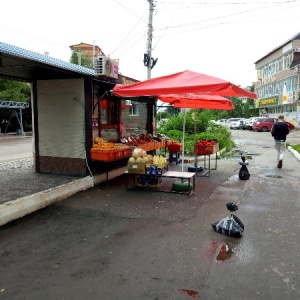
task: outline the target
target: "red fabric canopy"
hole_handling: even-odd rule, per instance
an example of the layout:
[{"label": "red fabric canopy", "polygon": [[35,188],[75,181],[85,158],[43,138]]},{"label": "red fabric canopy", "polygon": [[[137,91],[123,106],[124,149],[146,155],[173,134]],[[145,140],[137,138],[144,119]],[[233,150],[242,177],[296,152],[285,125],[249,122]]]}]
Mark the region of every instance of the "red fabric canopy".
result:
[{"label": "red fabric canopy", "polygon": [[170,95],[159,95],[158,98],[160,100],[172,104],[176,108],[185,108],[202,109],[225,110],[233,110],[234,106],[230,100],[221,96],[216,95],[198,94],[190,94],[180,95],[172,94]]},{"label": "red fabric canopy", "polygon": [[187,93],[201,93],[225,96],[236,96],[240,97],[242,96],[254,99],[257,98],[256,94],[241,88],[225,80],[192,71],[187,70],[185,71],[165,76],[159,77],[128,85],[116,85],[113,89],[113,94],[117,96],[124,97],[153,96],[171,94],[179,94],[183,95]]},{"label": "red fabric canopy", "polygon": [[200,109],[223,110],[233,110],[234,106],[230,100],[212,100],[206,101],[208,100],[187,100],[181,99],[183,100],[174,101],[176,102],[172,103],[175,108],[181,108]]}]

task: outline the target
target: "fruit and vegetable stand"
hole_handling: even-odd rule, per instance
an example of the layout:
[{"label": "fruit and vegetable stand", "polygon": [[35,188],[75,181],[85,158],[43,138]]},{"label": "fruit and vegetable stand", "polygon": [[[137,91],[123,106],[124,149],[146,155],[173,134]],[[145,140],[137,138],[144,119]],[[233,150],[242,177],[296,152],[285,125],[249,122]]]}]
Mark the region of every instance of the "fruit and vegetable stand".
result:
[{"label": "fruit and vegetable stand", "polygon": [[126,138],[122,139],[122,143],[110,142],[104,141],[103,138],[97,137],[95,138],[94,143],[90,151],[91,155],[91,160],[100,162],[105,164],[106,178],[108,183],[109,166],[118,161],[122,161],[131,157],[132,153],[136,152],[135,148],[139,151],[144,150],[143,155],[146,151],[151,151],[162,148],[165,148],[165,141],[161,139],[154,139],[149,135],[144,134],[139,137],[130,136]]},{"label": "fruit and vegetable stand", "polygon": [[[217,140],[200,140],[200,141],[196,143],[194,147],[195,161],[196,170],[198,170],[198,156],[204,156],[204,171],[200,173],[200,172],[196,171],[196,176],[203,177],[209,177],[210,175],[210,171],[212,170],[216,170],[217,168],[217,153],[219,150],[219,144]],[[212,155],[214,154],[216,155],[215,160],[215,164],[214,168],[211,168],[211,155]],[[206,164],[207,159],[208,161],[208,167]]]},{"label": "fruit and vegetable stand", "polygon": [[[163,155],[155,155],[147,154],[145,150],[136,147],[128,161],[128,169],[125,173],[126,179],[126,189],[139,189],[156,191],[161,192],[178,193],[190,195],[195,192],[195,173],[170,171],[168,161]],[[171,178],[181,179],[177,182],[173,182],[172,187],[165,188],[169,182],[168,180],[163,181],[163,179],[170,179]]]}]

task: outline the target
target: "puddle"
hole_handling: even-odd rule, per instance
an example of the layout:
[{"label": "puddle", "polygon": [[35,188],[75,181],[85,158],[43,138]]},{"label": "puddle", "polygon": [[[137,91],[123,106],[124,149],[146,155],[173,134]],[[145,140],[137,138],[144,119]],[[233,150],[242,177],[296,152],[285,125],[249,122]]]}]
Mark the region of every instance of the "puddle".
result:
[{"label": "puddle", "polygon": [[266,175],[261,175],[262,177],[273,178],[277,178],[275,179],[282,178],[282,176],[278,175],[268,174]]},{"label": "puddle", "polygon": [[193,290],[185,289],[179,289],[180,291],[185,293],[190,296],[194,298],[198,296],[199,294],[199,292]]},{"label": "puddle", "polygon": [[234,252],[232,248],[228,245],[224,243],[220,248],[220,249],[217,255],[216,260],[219,262],[225,262],[229,260]]},{"label": "puddle", "polygon": [[233,254],[235,253],[233,249],[234,247],[228,243],[222,242],[224,243],[220,244],[216,241],[214,240],[212,240],[210,244],[209,256],[214,257],[215,261],[218,262],[225,262],[229,261],[232,257]]}]

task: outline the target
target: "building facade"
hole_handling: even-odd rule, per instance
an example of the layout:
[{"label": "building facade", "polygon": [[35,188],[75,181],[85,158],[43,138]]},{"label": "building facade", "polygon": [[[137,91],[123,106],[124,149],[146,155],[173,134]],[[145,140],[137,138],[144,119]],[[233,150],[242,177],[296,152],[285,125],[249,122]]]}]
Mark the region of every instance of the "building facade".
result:
[{"label": "building facade", "polygon": [[[122,109],[121,120],[124,125],[125,131],[123,135],[137,134],[146,132],[147,114],[147,106],[137,101],[131,101],[131,108]],[[99,56],[106,56],[99,46],[85,43],[82,43],[69,46],[72,51],[78,51],[81,53],[86,55],[91,58]],[[108,79],[112,82],[120,84],[131,84],[139,81],[119,73],[116,79],[112,78]],[[97,113],[97,109],[94,110],[93,121],[98,119]],[[96,132],[97,130],[97,126],[96,122],[93,122]],[[106,118],[102,116],[102,120]]]},{"label": "building facade", "polygon": [[255,68],[257,72],[257,80],[254,86],[254,92],[257,94],[258,98],[255,103],[256,108],[259,108],[259,116],[277,117],[279,113],[284,115],[287,121],[291,122],[296,126],[300,126],[300,32],[287,41],[277,47],[255,62]]}]

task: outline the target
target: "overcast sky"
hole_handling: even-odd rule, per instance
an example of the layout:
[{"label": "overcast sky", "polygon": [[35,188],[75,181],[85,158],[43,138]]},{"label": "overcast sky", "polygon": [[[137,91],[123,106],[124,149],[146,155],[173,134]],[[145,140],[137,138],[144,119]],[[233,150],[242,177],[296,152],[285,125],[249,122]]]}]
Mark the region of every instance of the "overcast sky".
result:
[{"label": "overcast sky", "polygon": [[[283,1],[257,0],[208,0],[204,1],[190,0],[166,1],[156,0],[153,19],[152,57],[159,58],[151,73],[152,78],[186,70],[191,70],[224,79],[245,87],[251,85],[256,79],[255,62],[270,51],[300,32],[300,0]],[[99,46],[106,55],[119,60],[119,73],[140,80],[147,80],[147,70],[143,63],[143,56],[146,51],[149,17],[149,2],[145,0],[103,0],[97,1],[89,0],[78,2],[52,0],[47,2],[34,0],[14,0],[1,3],[0,34],[0,41],[40,53],[48,52],[50,56],[69,61],[71,54],[70,45],[78,44],[82,42]]]}]

